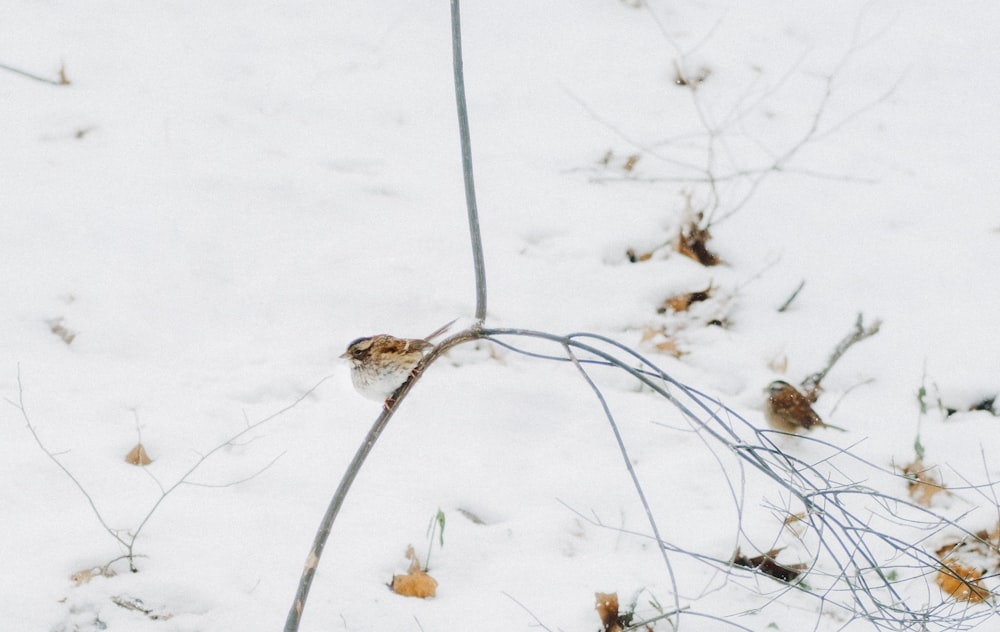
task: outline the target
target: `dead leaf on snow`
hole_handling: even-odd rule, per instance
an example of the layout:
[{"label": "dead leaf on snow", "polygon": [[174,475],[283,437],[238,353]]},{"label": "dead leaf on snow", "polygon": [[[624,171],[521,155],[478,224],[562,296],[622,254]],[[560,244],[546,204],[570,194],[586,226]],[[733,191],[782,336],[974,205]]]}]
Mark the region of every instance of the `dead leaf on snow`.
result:
[{"label": "dead leaf on snow", "polygon": [[709,250],[707,244],[711,237],[710,231],[706,228],[701,228],[696,221],[692,221],[679,231],[677,249],[679,253],[688,257],[707,267],[718,265],[722,260]]},{"label": "dead leaf on snow", "polygon": [[957,600],[978,603],[984,601],[993,594],[982,585],[982,572],[950,560],[942,563],[943,567],[937,572],[936,582],[947,595]]},{"label": "dead leaf on snow", "polygon": [[133,465],[144,466],[150,464],[152,461],[148,455],[144,447],[140,442],[135,447],[130,450],[125,457],[125,461]]},{"label": "dead leaf on snow", "polygon": [[619,605],[617,593],[609,593],[595,592],[595,608],[602,623],[603,632],[621,632],[627,623],[619,613]]},{"label": "dead leaf on snow", "polygon": [[665,299],[662,305],[657,309],[657,313],[663,314],[670,310],[677,312],[683,312],[688,310],[693,303],[702,302],[707,300],[711,297],[712,285],[710,285],[704,290],[679,294]]},{"label": "dead leaf on snow", "polygon": [[640,342],[645,343],[651,343],[654,349],[658,352],[670,355],[678,359],[682,357],[686,352],[680,348],[678,341],[674,337],[668,336],[662,328],[646,327],[643,331]]},{"label": "dead leaf on snow", "polygon": [[1000,570],[1000,550],[997,543],[1000,538],[1000,525],[992,531],[982,530],[974,534],[955,539],[941,546],[934,552],[941,564],[935,578],[936,582],[946,594],[957,600],[978,603],[992,597],[993,593],[983,585],[982,579],[987,576],[996,576]]},{"label": "dead leaf on snow", "polygon": [[917,459],[903,468],[903,474],[908,480],[908,493],[915,502],[925,507],[930,507],[934,496],[942,492],[948,492],[937,473],[938,468],[934,466],[928,467],[923,464],[921,460]]},{"label": "dead leaf on snow", "polygon": [[437,581],[422,569],[412,546],[408,546],[406,556],[411,561],[406,575],[394,575],[390,586],[394,592],[403,596],[423,598],[434,597],[436,593]]},{"label": "dead leaf on snow", "polygon": [[784,582],[790,582],[795,580],[809,567],[805,564],[784,564],[777,562],[775,558],[782,549],[778,547],[756,557],[749,558],[743,555],[738,548],[732,560],[733,564],[758,571],[769,576]]}]

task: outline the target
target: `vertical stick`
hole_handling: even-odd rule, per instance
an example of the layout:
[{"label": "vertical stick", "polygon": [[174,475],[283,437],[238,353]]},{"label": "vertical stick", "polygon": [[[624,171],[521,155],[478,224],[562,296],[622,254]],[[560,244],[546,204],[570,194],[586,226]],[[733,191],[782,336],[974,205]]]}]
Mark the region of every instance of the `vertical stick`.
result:
[{"label": "vertical stick", "polygon": [[476,288],[476,308],[475,317],[477,324],[481,326],[486,317],[486,283],[484,259],[474,184],[472,156],[470,134],[465,92],[462,53],[459,0],[451,0],[451,8],[454,81],[461,147],[462,161],[468,218],[473,256]]}]

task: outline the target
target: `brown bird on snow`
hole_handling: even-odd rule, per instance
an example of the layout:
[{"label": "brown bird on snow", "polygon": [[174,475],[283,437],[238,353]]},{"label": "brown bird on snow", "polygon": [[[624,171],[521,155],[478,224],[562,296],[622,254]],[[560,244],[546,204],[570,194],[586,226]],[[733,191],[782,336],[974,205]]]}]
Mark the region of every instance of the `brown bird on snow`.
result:
[{"label": "brown bird on snow", "polygon": [[783,432],[796,433],[801,430],[809,430],[816,426],[842,429],[827,425],[812,408],[809,399],[793,386],[781,380],[776,380],[769,385],[766,390],[768,397],[765,408],[765,418],[770,426]]}]

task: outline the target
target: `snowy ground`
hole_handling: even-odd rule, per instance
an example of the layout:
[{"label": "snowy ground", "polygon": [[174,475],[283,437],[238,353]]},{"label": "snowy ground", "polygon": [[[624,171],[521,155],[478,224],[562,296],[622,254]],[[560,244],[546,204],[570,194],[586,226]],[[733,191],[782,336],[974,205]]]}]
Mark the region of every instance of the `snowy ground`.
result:
[{"label": "snowy ground", "polygon": [[[69,576],[123,554],[79,489],[38,447],[14,405],[0,416],[2,476],[0,628],[23,630],[201,631],[281,629],[319,518],[378,407],[354,393],[338,354],[356,336],[380,332],[417,337],[475,308],[451,81],[448,3],[9,2],[0,9],[0,63],[56,79],[62,62],[70,86],[53,86],[0,70],[2,303],[0,393],[23,401],[39,438],[86,490],[107,526],[126,538],[139,527],[137,567],[75,587]],[[1000,392],[1000,221],[997,164],[1000,6],[994,3],[820,2],[574,2],[467,3],[463,8],[467,84],[489,284],[489,326],[600,333],[642,350],[680,380],[723,400],[752,424],[762,426],[763,387],[778,377],[795,383],[819,368],[862,311],[882,332],[852,348],[828,376],[817,410],[848,433],[814,432],[871,464],[841,458],[831,464],[888,494],[906,497],[904,481],[875,473],[912,460],[917,430],[931,462],[954,488],[1000,480],[1000,422],[987,412],[919,414],[916,391],[960,409]],[[875,626],[807,593],[739,570],[727,575],[680,554],[672,557],[673,580],[647,536],[650,529],[596,399],[572,368],[483,348],[458,350],[430,370],[399,411],[356,482],[324,555],[303,620],[303,630],[597,630],[594,591],[637,595],[640,618],[677,605],[754,630],[869,630]],[[617,374],[598,371],[665,541],[720,560],[795,543],[772,506],[801,510],[760,476],[741,477],[726,453],[687,429],[676,409]],[[711,202],[709,187],[698,179],[711,159],[720,200],[710,246],[726,263],[708,269],[663,247],[647,262],[629,264],[625,250],[650,251],[677,236],[688,194],[696,210]],[[384,584],[404,569],[407,544],[427,555],[427,526],[439,508],[447,518],[443,545],[430,553],[439,596],[426,601],[395,596]],[[998,524],[991,490],[956,489],[932,507],[973,532]],[[154,503],[208,451],[294,401],[327,376],[301,403],[213,454],[144,521]],[[713,297],[685,313],[656,314],[664,298],[710,286]],[[916,608],[944,600],[933,581],[901,587]],[[642,332],[663,326],[685,355],[659,355]],[[145,470],[123,462],[138,430],[154,462]],[[810,461],[824,452],[801,438],[777,437],[780,448]],[[720,622],[686,615],[680,630],[723,630]],[[674,83],[676,66],[692,77],[708,70],[695,92]],[[776,311],[803,279],[805,286],[786,313]],[[884,526],[921,547],[919,531]],[[729,485],[746,501],[738,516]],[[991,606],[959,604],[979,616]],[[756,173],[775,168],[750,191]]]}]

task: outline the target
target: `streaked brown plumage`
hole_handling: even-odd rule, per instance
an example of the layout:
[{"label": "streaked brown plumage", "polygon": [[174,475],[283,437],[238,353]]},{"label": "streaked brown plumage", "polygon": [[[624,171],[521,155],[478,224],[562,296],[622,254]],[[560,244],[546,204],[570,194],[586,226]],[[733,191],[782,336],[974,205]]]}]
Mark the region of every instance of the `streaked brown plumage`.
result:
[{"label": "streaked brown plumage", "polygon": [[350,343],[345,353],[340,356],[350,361],[352,382],[356,390],[367,398],[388,403],[389,399],[409,378],[426,353],[434,347],[430,340],[446,331],[454,320],[423,339],[405,339],[383,334],[359,338]]},{"label": "streaked brown plumage", "polygon": [[809,400],[793,386],[780,380],[771,383],[766,390],[768,397],[765,408],[765,417],[770,426],[778,430],[791,433],[795,433],[801,430],[808,430],[816,426],[826,426],[819,416],[813,409]]}]

